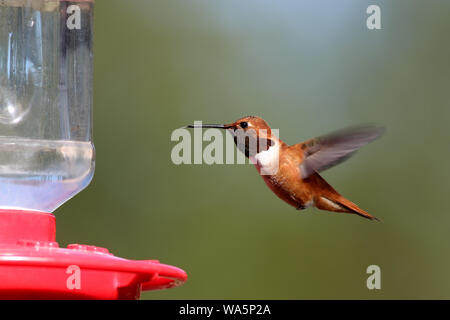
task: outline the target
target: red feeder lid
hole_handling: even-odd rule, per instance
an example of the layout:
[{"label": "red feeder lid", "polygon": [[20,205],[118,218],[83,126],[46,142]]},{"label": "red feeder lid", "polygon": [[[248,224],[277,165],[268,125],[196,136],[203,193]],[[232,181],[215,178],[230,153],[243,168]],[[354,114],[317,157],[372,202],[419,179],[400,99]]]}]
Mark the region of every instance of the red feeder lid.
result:
[{"label": "red feeder lid", "polygon": [[142,290],[150,290],[170,288],[183,284],[187,279],[187,274],[181,269],[160,263],[156,260],[145,260],[141,261],[129,260],[117,257],[110,253],[108,249],[89,245],[72,244],[60,249],[55,239],[55,218],[53,214],[43,212],[0,209],[0,299],[138,299]]}]

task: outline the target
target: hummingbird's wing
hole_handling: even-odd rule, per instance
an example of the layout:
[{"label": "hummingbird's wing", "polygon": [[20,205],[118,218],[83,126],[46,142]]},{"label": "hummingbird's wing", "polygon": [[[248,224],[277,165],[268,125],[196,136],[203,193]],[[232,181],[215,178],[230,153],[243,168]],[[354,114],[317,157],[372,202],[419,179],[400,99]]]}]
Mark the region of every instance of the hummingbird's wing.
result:
[{"label": "hummingbird's wing", "polygon": [[337,131],[303,142],[300,146],[304,153],[304,160],[300,165],[301,175],[304,180],[315,172],[323,171],[344,161],[353,155],[359,148],[381,136],[384,131],[383,127],[371,125],[366,125],[362,126],[352,127]]}]

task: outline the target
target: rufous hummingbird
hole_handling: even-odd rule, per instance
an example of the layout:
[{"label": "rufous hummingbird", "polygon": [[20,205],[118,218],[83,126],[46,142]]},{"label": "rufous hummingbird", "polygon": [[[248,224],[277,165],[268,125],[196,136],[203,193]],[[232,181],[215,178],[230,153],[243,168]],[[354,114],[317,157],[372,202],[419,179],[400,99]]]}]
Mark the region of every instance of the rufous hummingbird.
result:
[{"label": "rufous hummingbird", "polygon": [[[371,125],[352,127],[344,129],[300,143],[289,146],[273,134],[268,124],[261,118],[254,116],[247,116],[228,124],[210,124],[188,125],[187,128],[214,128],[225,129],[233,134],[236,145],[250,159],[269,188],[281,199],[297,209],[302,210],[312,206],[322,210],[355,214],[371,220],[379,220],[341,195],[321,177],[318,173],[344,161],[354,154],[360,147],[378,138],[384,131],[383,127]],[[242,132],[249,137],[242,143],[238,143],[238,132]],[[257,147],[250,148],[252,139]]]}]

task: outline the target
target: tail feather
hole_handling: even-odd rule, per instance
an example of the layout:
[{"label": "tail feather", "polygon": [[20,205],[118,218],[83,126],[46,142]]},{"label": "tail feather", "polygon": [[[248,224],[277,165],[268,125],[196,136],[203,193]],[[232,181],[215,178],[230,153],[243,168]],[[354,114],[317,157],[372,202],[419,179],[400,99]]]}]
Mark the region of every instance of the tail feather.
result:
[{"label": "tail feather", "polygon": [[332,195],[320,196],[315,199],[315,204],[318,209],[336,212],[342,212],[356,214],[367,219],[372,220],[380,221],[379,219],[360,208],[357,205],[341,196],[338,194]]}]

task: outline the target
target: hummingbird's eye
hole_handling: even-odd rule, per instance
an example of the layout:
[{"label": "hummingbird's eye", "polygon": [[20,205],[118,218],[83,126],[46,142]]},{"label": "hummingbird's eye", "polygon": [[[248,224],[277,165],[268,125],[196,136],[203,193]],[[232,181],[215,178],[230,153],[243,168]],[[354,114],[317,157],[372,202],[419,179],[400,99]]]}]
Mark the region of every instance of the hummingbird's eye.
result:
[{"label": "hummingbird's eye", "polygon": [[241,122],[240,124],[241,128],[243,128],[244,129],[248,127],[248,122]]}]

